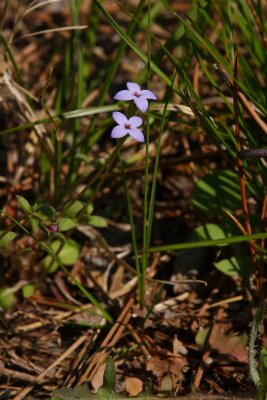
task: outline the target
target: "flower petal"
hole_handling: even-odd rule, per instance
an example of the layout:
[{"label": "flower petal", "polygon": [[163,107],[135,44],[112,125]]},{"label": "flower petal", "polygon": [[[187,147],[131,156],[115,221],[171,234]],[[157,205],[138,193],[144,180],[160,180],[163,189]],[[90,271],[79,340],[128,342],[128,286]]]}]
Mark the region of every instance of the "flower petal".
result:
[{"label": "flower petal", "polygon": [[140,92],[140,86],[137,84],[133,82],[127,82],[127,87],[128,89],[131,93],[136,92]]},{"label": "flower petal", "polygon": [[144,142],[145,140],[143,133],[138,129],[134,128],[129,131],[131,132],[129,132],[132,137],[139,142]]},{"label": "flower petal", "polygon": [[116,112],[116,111],[112,113],[112,116],[115,121],[116,122],[120,125],[122,125],[128,122],[128,120],[126,116],[122,113],[120,112]]},{"label": "flower petal", "polygon": [[123,91],[119,91],[113,98],[116,100],[121,100],[125,101],[132,100],[134,97],[130,91],[128,90],[121,90]]},{"label": "flower petal", "polygon": [[119,125],[117,126],[116,126],[112,129],[111,136],[113,138],[119,138],[123,137],[128,133],[130,132],[123,127]]},{"label": "flower petal", "polygon": [[134,117],[129,118],[129,122],[132,128],[136,128],[142,125],[143,122],[141,117],[136,116],[132,116]]},{"label": "flower petal", "polygon": [[139,110],[144,113],[144,111],[145,113],[148,107],[148,101],[144,98],[135,98],[134,101]]},{"label": "flower petal", "polygon": [[151,91],[149,90],[141,90],[141,92],[140,93],[142,97],[148,99],[157,100],[157,96]]}]

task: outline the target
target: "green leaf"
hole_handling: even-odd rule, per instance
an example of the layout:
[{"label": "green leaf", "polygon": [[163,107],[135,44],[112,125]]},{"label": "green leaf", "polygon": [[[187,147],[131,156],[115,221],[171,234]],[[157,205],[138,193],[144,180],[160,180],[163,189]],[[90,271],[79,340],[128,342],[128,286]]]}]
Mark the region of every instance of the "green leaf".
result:
[{"label": "green leaf", "polygon": [[102,217],[94,215],[88,217],[87,222],[89,225],[100,228],[107,227],[107,223],[105,219]]},{"label": "green leaf", "polygon": [[51,206],[44,204],[42,205],[38,205],[36,209],[38,211],[38,215],[40,213],[44,216],[51,219],[54,218],[55,214],[55,209]]},{"label": "green leaf", "polygon": [[199,239],[204,240],[213,240],[222,239],[228,237],[228,236],[221,226],[220,226],[216,224],[209,223],[195,229],[194,232],[198,235]]},{"label": "green leaf", "polygon": [[23,197],[19,195],[16,195],[17,202],[18,202],[20,206],[23,210],[27,214],[32,212],[32,208],[29,202]]},{"label": "green leaf", "polygon": [[33,217],[28,216],[27,220],[28,220],[31,230],[33,233],[37,233],[37,232],[39,228],[39,221]]},{"label": "green leaf", "polygon": [[41,223],[48,222],[49,220],[42,212],[36,211],[30,215],[32,216],[27,218],[33,218],[39,226],[40,221]]},{"label": "green leaf", "polygon": [[1,288],[0,291],[0,306],[6,310],[8,310],[13,306],[15,298],[14,297],[14,289],[12,288]]},{"label": "green leaf", "polygon": [[224,208],[232,212],[239,208],[241,204],[240,190],[237,175],[235,172],[229,170],[217,171],[217,170],[209,173],[197,182],[193,200],[193,204],[201,210],[209,215],[213,215],[217,216]]},{"label": "green leaf", "polygon": [[62,218],[59,222],[58,227],[60,232],[68,231],[69,230],[75,227],[75,223],[72,219],[68,218]]},{"label": "green leaf", "polygon": [[86,213],[89,215],[91,215],[92,211],[93,213],[94,207],[92,203],[91,203],[87,206],[86,211]]},{"label": "green leaf", "polygon": [[[259,374],[260,380],[260,388],[259,392],[262,392],[262,399],[266,399],[267,385],[267,351],[264,347],[260,352]],[[257,399],[260,398],[258,393]]]},{"label": "green leaf", "polygon": [[35,286],[31,284],[29,284],[25,285],[22,289],[22,293],[24,298],[26,298],[30,297],[34,294],[35,290]]},{"label": "green leaf", "polygon": [[115,381],[116,377],[115,372],[115,367],[113,359],[110,357],[109,356],[105,369],[103,382],[103,386],[107,389],[111,391],[115,389]]},{"label": "green leaf", "polygon": [[[66,266],[71,266],[75,264],[75,263],[78,259],[80,251],[80,247],[74,240],[70,239],[68,239],[63,245],[63,246],[58,255],[58,257],[61,263]],[[53,261],[53,257],[49,255],[47,256],[46,256],[43,262],[44,268],[48,270],[49,269],[48,273],[52,273],[54,272],[58,269],[59,265],[57,261]],[[57,253],[62,244],[60,240],[56,240],[52,242],[50,246],[54,253]]]},{"label": "green leaf", "polygon": [[[52,396],[54,396],[58,399],[67,400],[79,400],[83,399],[84,400],[88,400],[91,398],[92,394],[89,389],[86,382],[81,385],[74,388],[62,388],[52,392]],[[52,399],[56,400],[54,397]]]},{"label": "green leaf", "polygon": [[84,205],[81,201],[77,200],[72,203],[68,204],[67,204],[63,210],[63,215],[66,217],[71,218],[76,217],[79,212],[80,212]]},{"label": "green leaf", "polygon": [[213,263],[216,268],[224,274],[228,276],[233,276],[231,277],[237,276],[241,276],[241,268],[239,263],[236,257],[232,257],[228,259],[224,259]]},{"label": "green leaf", "polygon": [[6,248],[8,246],[9,242],[13,240],[17,235],[15,232],[11,231],[6,232],[3,236],[3,232],[4,231],[0,231],[0,236],[2,236],[0,239],[0,248]]}]

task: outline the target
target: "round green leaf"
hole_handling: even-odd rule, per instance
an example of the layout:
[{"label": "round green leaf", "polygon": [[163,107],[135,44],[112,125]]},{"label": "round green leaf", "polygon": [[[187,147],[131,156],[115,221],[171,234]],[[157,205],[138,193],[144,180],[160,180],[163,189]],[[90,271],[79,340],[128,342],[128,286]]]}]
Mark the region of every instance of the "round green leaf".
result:
[{"label": "round green leaf", "polygon": [[[71,266],[75,264],[75,263],[78,259],[80,251],[80,247],[79,246],[74,240],[70,239],[68,239],[64,244],[58,255],[59,258],[62,264],[66,266]],[[54,272],[58,269],[59,265],[56,260],[54,262],[52,256],[48,255],[44,260],[43,262],[45,269],[49,269],[48,273],[52,273]],[[51,248],[55,254],[56,254],[59,249],[61,246],[61,242],[60,240],[56,240],[51,243]]]},{"label": "round green leaf", "polygon": [[89,225],[100,228],[107,227],[107,223],[105,219],[102,217],[94,215],[92,215],[88,217],[87,222]]},{"label": "round green leaf", "polygon": [[6,310],[8,310],[13,306],[15,298],[13,292],[14,294],[14,289],[12,288],[1,288],[0,291],[0,306]]},{"label": "round green leaf", "polygon": [[35,286],[31,284],[29,284],[25,285],[22,289],[22,293],[24,298],[26,298],[30,297],[34,294],[35,290]]}]

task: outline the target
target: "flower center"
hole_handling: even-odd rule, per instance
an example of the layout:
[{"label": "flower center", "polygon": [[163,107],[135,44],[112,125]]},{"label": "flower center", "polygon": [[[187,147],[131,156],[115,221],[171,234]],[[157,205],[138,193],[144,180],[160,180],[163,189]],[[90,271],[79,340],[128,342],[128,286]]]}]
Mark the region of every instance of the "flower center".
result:
[{"label": "flower center", "polygon": [[130,130],[131,129],[131,125],[129,123],[125,123],[124,128]]},{"label": "flower center", "polygon": [[138,98],[142,96],[141,95],[139,92],[134,92],[133,95]]}]

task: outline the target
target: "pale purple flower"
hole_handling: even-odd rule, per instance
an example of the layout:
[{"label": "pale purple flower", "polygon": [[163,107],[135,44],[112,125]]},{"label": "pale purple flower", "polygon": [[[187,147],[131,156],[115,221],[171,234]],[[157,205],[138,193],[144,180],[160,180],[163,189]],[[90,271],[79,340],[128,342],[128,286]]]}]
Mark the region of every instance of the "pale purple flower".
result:
[{"label": "pale purple flower", "polygon": [[111,137],[116,139],[121,138],[128,134],[134,138],[136,140],[140,142],[144,142],[145,141],[143,133],[138,129],[136,129],[142,125],[142,120],[140,117],[136,116],[130,117],[128,120],[125,115],[120,112],[113,112],[112,115],[113,119],[117,122],[118,125],[113,128],[111,133]]},{"label": "pale purple flower", "polygon": [[148,90],[141,90],[139,85],[135,83],[131,82],[128,82],[127,85],[128,90],[123,90],[118,92],[114,97],[115,100],[122,100],[124,101],[133,100],[136,105],[140,111],[144,113],[147,110],[148,106],[148,99],[154,100],[158,100],[156,96],[152,91]]}]

